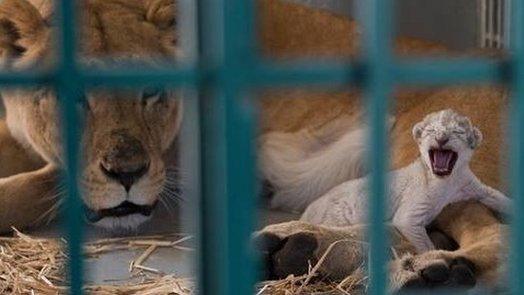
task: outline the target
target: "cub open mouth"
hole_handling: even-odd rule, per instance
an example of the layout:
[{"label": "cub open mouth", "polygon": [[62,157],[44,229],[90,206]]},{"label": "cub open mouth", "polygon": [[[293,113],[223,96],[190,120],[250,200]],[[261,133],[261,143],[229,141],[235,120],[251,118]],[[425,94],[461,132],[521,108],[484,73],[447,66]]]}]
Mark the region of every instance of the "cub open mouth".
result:
[{"label": "cub open mouth", "polygon": [[452,150],[444,149],[440,149],[429,149],[429,156],[431,163],[432,169],[434,174],[438,176],[445,176],[450,175],[458,158],[458,154]]},{"label": "cub open mouth", "polygon": [[156,205],[156,203],[152,205],[138,205],[128,201],[124,201],[119,205],[115,207],[106,209],[97,210],[93,210],[85,206],[85,214],[88,221],[92,223],[95,223],[106,217],[121,217],[133,214],[140,214],[144,216],[151,216],[152,212]]}]

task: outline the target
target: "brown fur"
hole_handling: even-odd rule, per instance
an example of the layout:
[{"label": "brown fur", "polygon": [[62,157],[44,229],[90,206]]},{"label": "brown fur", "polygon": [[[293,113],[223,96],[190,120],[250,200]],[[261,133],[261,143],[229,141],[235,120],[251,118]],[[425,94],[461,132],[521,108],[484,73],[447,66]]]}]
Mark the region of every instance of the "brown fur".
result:
[{"label": "brown fur", "polygon": [[12,175],[35,170],[43,166],[42,161],[35,155],[31,155],[16,141],[10,135],[4,121],[0,121],[0,145],[2,148],[0,155],[0,161],[2,164],[2,169],[0,169],[0,178],[7,177]]}]

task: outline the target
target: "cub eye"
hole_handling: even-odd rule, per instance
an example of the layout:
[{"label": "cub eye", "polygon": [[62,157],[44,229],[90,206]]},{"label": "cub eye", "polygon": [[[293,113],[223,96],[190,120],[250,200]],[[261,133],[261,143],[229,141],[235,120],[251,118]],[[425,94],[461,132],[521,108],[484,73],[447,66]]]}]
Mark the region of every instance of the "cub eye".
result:
[{"label": "cub eye", "polygon": [[166,94],[164,90],[162,88],[150,87],[151,88],[146,88],[142,93],[142,100],[143,104],[148,105],[157,104],[155,103],[161,102],[166,98]]},{"label": "cub eye", "polygon": [[453,133],[458,134],[464,134],[467,132],[464,130],[454,130]]}]

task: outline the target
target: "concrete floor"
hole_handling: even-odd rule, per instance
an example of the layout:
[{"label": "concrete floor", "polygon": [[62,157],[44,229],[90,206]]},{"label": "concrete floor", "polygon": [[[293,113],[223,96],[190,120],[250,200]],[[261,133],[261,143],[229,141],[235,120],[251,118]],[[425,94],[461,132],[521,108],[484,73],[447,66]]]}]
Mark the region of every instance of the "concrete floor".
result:
[{"label": "concrete floor", "polygon": [[[133,277],[129,270],[129,265],[131,261],[135,259],[142,254],[145,248],[135,251],[121,251],[104,254],[94,259],[90,259],[86,260],[86,270],[85,279],[87,284],[115,284],[115,285],[137,281],[141,279],[140,277]],[[159,248],[150,256],[144,265],[159,270],[164,273],[169,274],[174,274],[180,277],[190,277],[195,275],[195,252],[180,250],[169,248]],[[180,224],[187,224],[168,212],[163,207],[159,207],[157,212],[153,216],[151,220],[145,224],[136,232],[128,235],[138,236],[155,234],[182,233],[189,232]],[[296,219],[298,215],[283,212],[260,209],[261,223],[259,224],[264,225]],[[60,225],[57,223],[42,228],[29,234],[41,237],[60,237]],[[86,233],[86,240],[94,240],[108,238],[114,236],[110,233],[87,225],[85,229]],[[190,241],[184,245],[192,246]]]}]

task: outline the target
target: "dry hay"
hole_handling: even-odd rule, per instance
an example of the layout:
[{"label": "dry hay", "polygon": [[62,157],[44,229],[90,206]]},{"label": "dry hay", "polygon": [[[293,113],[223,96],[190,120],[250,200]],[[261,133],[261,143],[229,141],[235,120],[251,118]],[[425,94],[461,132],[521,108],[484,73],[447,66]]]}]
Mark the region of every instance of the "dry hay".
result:
[{"label": "dry hay", "polygon": [[[0,237],[0,294],[67,294],[67,282],[64,275],[64,267],[67,261],[66,244],[65,240],[49,239],[37,239],[21,233],[15,230],[15,237]],[[84,251],[86,258],[93,258],[105,253],[123,250],[146,249],[142,255],[130,262],[130,271],[135,275],[141,275],[143,280],[139,283],[116,285],[85,285],[86,294],[107,295],[119,294],[134,295],[179,294],[184,295],[193,293],[193,284],[190,278],[178,278],[173,275],[166,275],[154,269],[141,265],[157,247],[171,247],[183,250],[191,250],[178,244],[192,238],[189,236],[171,235],[155,236],[120,238],[100,240],[86,244]]]},{"label": "dry hay", "polygon": [[[15,237],[0,237],[0,294],[40,294],[44,295],[67,294],[67,282],[64,276],[65,272],[64,267],[67,260],[67,254],[64,250],[66,241],[56,239],[41,239],[28,236],[15,230]],[[174,234],[170,235],[106,239],[97,241],[86,244],[84,251],[86,257],[93,258],[105,253],[116,251],[142,249],[142,254],[129,263],[129,271],[135,276],[141,276],[141,281],[137,283],[127,283],[120,285],[85,285],[85,294],[102,295],[141,295],[174,294],[187,295],[195,293],[194,283],[191,278],[178,278],[171,274],[164,274],[157,270],[143,265],[149,256],[159,247],[170,247],[187,251],[192,249],[179,245],[192,237]],[[358,272],[339,283],[325,282],[310,282],[316,278],[316,272],[324,259],[320,259],[317,265],[310,268],[310,273],[302,276],[290,276],[283,280],[262,282],[257,285],[255,294],[279,295],[298,294],[361,294],[365,289],[366,278],[362,272]]]},{"label": "dry hay", "polygon": [[367,278],[360,269],[353,274],[340,282],[335,282],[321,281],[313,283],[307,278],[313,275],[312,273],[298,277],[291,275],[285,279],[273,281],[267,281],[259,283],[257,295],[280,295],[303,294],[317,294],[328,295],[335,294],[356,295],[365,294],[367,286]]}]

